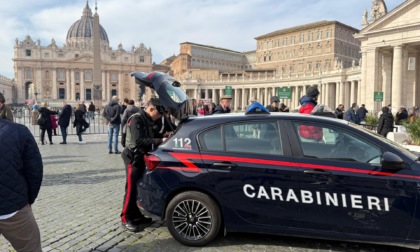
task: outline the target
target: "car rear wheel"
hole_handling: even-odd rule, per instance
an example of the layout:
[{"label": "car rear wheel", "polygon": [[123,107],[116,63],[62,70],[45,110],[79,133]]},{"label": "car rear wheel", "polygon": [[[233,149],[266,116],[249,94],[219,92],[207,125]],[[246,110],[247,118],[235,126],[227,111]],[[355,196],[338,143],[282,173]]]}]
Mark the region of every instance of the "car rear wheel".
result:
[{"label": "car rear wheel", "polygon": [[203,246],[211,242],[218,234],[221,224],[221,216],[219,206],[209,196],[203,193],[194,191],[188,191],[175,196],[168,205],[166,212],[166,221],[168,229],[172,236],[179,242],[188,246]]}]

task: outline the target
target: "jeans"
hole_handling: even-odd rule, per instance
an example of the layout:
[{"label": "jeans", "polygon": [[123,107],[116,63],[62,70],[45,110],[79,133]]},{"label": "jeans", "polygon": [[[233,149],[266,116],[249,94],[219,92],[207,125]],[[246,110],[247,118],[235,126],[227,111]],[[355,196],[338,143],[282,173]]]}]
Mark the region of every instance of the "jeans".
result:
[{"label": "jeans", "polygon": [[90,119],[94,119],[94,111],[88,111],[88,118]]},{"label": "jeans", "polygon": [[109,125],[108,126],[108,147],[109,151],[112,151],[112,143],[114,143],[114,151],[117,152],[118,150],[118,137],[120,129],[120,124],[111,124]]},{"label": "jeans", "polygon": [[61,134],[62,134],[63,142],[66,143],[67,133],[67,127],[60,126]]}]

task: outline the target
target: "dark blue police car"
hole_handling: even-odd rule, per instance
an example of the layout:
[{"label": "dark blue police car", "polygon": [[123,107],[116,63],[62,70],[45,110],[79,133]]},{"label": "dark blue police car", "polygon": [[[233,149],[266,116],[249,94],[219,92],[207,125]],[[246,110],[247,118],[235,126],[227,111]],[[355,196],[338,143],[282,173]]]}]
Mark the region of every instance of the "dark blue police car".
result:
[{"label": "dark blue police car", "polygon": [[325,117],[287,113],[266,113],[257,108],[252,114],[233,114],[183,118],[173,136],[144,158],[148,167],[138,185],[138,205],[143,212],[156,218],[165,219],[170,232],[177,241],[190,246],[204,246],[222,232],[247,232],[376,243],[418,248],[420,244],[420,213],[419,209],[420,177],[420,164],[417,155],[361,127],[339,120]]}]

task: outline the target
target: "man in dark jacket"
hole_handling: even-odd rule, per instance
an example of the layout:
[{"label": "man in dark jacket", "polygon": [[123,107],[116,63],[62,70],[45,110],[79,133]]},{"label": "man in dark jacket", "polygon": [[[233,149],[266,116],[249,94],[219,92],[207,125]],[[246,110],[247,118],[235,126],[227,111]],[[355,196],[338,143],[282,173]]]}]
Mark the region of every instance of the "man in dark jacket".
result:
[{"label": "man in dark jacket", "polygon": [[267,105],[266,108],[269,112],[279,112],[279,102],[280,102],[278,97],[276,96],[272,96],[270,99],[270,105]]},{"label": "man in dark jacket", "polygon": [[230,105],[232,97],[228,96],[222,96],[220,100],[219,106],[218,104],[213,111],[213,114],[229,113],[231,112],[230,107]]},{"label": "man in dark jacket", "polygon": [[159,99],[152,98],[145,110],[141,110],[139,116],[134,116],[127,122],[127,132],[126,147],[121,155],[125,165],[127,177],[126,178],[125,193],[123,207],[121,214],[122,226],[129,231],[133,232],[137,232],[142,229],[142,225],[151,223],[152,219],[144,217],[136,205],[137,195],[137,183],[143,174],[145,167],[144,159],[143,158],[144,154],[158,147],[162,142],[166,140],[167,134],[163,133],[159,133],[160,128],[156,125],[164,113],[164,109],[161,105]]},{"label": "man in dark jacket", "polygon": [[117,96],[113,96],[109,104],[105,106],[103,113],[103,115],[105,118],[107,122],[108,128],[108,146],[109,154],[112,154],[112,144],[114,144],[114,148],[115,154],[119,154],[121,153],[118,149],[118,137],[120,129],[121,121],[121,113],[122,109],[120,105],[118,103],[119,100]]},{"label": "man in dark jacket", "polygon": [[351,107],[344,113],[344,120],[351,122],[355,124],[360,124],[360,119],[357,115],[356,112],[358,108],[358,105],[355,103],[353,103]]},{"label": "man in dark jacket", "polygon": [[343,119],[344,111],[344,106],[343,104],[339,104],[334,113],[338,119]]},{"label": "man in dark jacket", "polygon": [[61,132],[63,140],[64,141],[59,144],[67,144],[66,140],[67,136],[67,129],[69,125],[71,116],[72,114],[72,109],[70,105],[69,105],[64,101],[62,102],[63,106],[62,109],[59,114],[59,119],[58,124],[60,127]]},{"label": "man in dark jacket", "polygon": [[396,125],[403,125],[404,120],[407,120],[409,116],[407,111],[404,106],[401,106],[396,114]]},{"label": "man in dark jacket", "polygon": [[362,104],[360,108],[358,110],[357,108],[356,114],[359,120],[359,123],[365,119],[368,112],[366,108],[365,109],[365,104]]},{"label": "man in dark jacket", "polygon": [[386,137],[388,133],[393,131],[394,123],[394,118],[392,114],[390,112],[388,107],[383,107],[382,110],[383,113],[381,115],[379,119],[377,130],[377,133],[385,137]]},{"label": "man in dark jacket", "polygon": [[3,235],[11,244],[16,251],[30,251],[41,252],[41,244],[40,233],[32,211],[31,206],[35,201],[39,192],[42,180],[43,170],[42,158],[35,140],[27,127],[0,118],[0,175],[0,206],[0,235]]}]

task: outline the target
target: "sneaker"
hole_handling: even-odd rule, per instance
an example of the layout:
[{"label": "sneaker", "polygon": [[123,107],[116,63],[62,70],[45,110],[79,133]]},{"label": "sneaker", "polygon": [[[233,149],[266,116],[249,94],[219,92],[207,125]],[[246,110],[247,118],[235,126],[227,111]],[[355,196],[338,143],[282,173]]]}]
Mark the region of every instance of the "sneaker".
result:
[{"label": "sneaker", "polygon": [[61,142],[58,144],[68,144],[65,142]]},{"label": "sneaker", "polygon": [[51,145],[54,143],[52,142],[48,143]]},{"label": "sneaker", "polygon": [[109,151],[109,154],[113,154],[113,152],[111,151]]},{"label": "sneaker", "polygon": [[87,143],[83,141],[79,141],[79,144],[84,144]]},{"label": "sneaker", "polygon": [[121,154],[121,152],[117,150],[118,151],[113,152],[116,154]]}]

